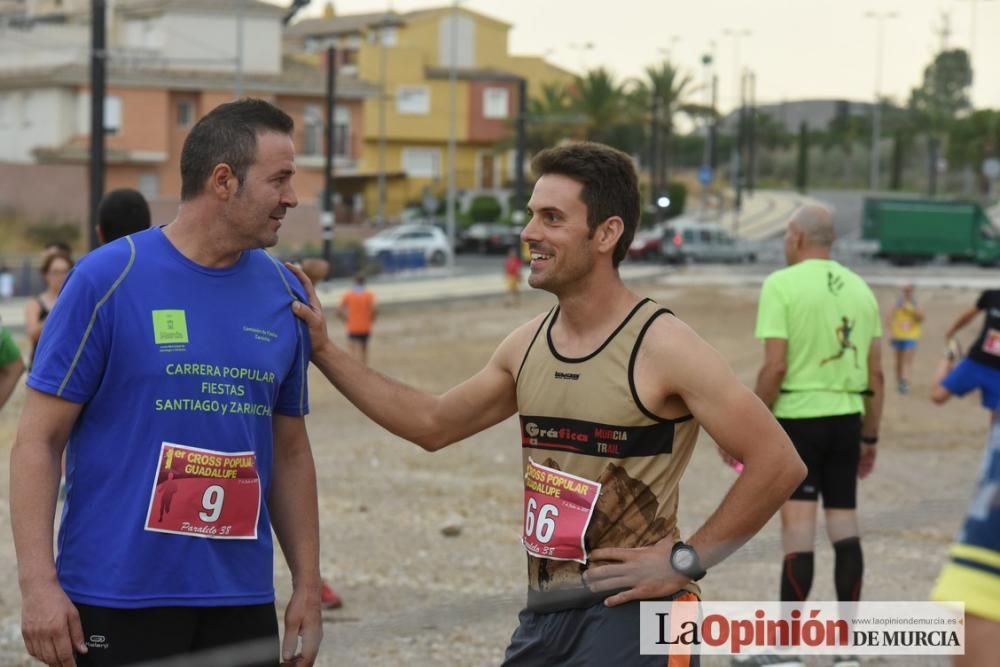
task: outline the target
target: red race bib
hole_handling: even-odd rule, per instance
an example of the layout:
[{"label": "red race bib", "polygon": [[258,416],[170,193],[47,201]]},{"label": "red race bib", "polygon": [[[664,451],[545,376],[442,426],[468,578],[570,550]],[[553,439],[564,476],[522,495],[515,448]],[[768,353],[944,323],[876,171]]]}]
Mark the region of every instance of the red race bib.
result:
[{"label": "red race bib", "polygon": [[601,488],[600,483],[537,464],[529,458],[524,477],[524,518],[522,543],[530,555],[556,560],[572,560],[586,564],[587,556],[584,540]]},{"label": "red race bib", "polygon": [[990,328],[987,331],[983,341],[982,348],[984,352],[996,356],[1000,356],[1000,331]]},{"label": "red race bib", "polygon": [[221,452],[162,442],[157,473],[153,479],[149,506],[145,526],[146,530],[215,539],[256,539],[261,503],[260,481],[256,467],[256,456],[254,452]]}]

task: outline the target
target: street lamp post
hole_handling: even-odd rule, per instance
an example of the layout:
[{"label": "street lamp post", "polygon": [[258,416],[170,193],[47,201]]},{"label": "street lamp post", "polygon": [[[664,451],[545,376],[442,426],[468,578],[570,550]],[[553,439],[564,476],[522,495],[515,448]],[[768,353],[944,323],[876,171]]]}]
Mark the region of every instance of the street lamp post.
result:
[{"label": "street lamp post", "polygon": [[376,224],[380,226],[386,222],[386,137],[387,131],[386,124],[387,78],[387,30],[398,27],[401,23],[398,17],[388,11],[376,22],[369,25],[377,31],[379,43],[379,79],[378,122],[377,179],[377,201]]},{"label": "street lamp post", "polygon": [[458,33],[457,29],[459,0],[452,1],[449,29],[450,33],[449,56],[449,122],[447,152],[448,167],[447,182],[446,224],[450,247],[453,251],[448,254],[449,269],[453,271],[455,259],[454,252],[456,237],[456,216],[455,212],[457,195],[456,188],[456,163],[457,103],[457,43]]},{"label": "street lamp post", "polygon": [[870,190],[877,191],[880,184],[880,164],[881,100],[881,77],[883,36],[885,20],[897,17],[897,12],[876,12],[870,11],[865,13],[865,17],[876,20],[875,86],[874,93],[870,179]]},{"label": "street lamp post", "polygon": [[591,42],[585,42],[583,43],[573,43],[569,44],[569,48],[579,53],[579,63],[581,75],[585,74],[587,70],[586,52],[594,49],[594,44]]},{"label": "street lamp post", "polygon": [[728,28],[723,31],[725,35],[733,38],[734,70],[735,92],[734,101],[734,107],[739,109],[737,116],[737,127],[738,139],[734,144],[732,159],[732,171],[731,180],[736,192],[735,203],[737,226],[738,222],[739,210],[742,204],[741,191],[743,171],[742,160],[742,138],[744,114],[743,106],[744,102],[744,83],[740,68],[740,41],[742,37],[748,37],[752,35],[752,31],[745,28]]},{"label": "street lamp post", "polygon": [[970,24],[969,47],[969,57],[973,75],[975,78],[976,49],[977,15],[977,4],[979,0],[968,0],[970,4]]}]

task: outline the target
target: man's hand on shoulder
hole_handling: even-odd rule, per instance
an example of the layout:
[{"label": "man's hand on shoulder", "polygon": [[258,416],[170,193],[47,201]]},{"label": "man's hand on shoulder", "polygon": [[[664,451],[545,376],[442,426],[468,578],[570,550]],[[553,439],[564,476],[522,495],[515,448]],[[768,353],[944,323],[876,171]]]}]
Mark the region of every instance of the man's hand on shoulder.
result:
[{"label": "man's hand on shoulder", "polygon": [[284,264],[301,282],[306,292],[308,303],[303,303],[295,300],[292,305],[292,312],[307,325],[310,335],[313,355],[322,352],[324,348],[332,344],[328,336],[326,320],[323,312],[322,305],[311,281],[299,266],[291,263]]}]

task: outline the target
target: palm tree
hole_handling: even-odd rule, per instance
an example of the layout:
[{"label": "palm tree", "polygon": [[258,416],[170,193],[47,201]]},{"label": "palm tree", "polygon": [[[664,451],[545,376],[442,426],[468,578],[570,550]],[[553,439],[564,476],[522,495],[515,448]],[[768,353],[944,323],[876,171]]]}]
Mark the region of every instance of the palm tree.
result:
[{"label": "palm tree", "polygon": [[668,59],[658,65],[645,67],[646,78],[634,82],[634,101],[651,116],[655,100],[656,116],[655,121],[659,129],[660,141],[650,152],[650,163],[651,181],[655,190],[668,181],[672,162],[671,148],[677,114],[684,113],[692,116],[704,114],[707,110],[702,106],[690,103],[689,98],[693,91],[693,78],[676,68]]},{"label": "palm tree", "polygon": [[585,137],[589,140],[612,144],[616,130],[622,126],[626,119],[625,89],[612,73],[602,66],[587,72],[581,77],[577,77],[573,94],[573,109],[584,116],[584,127]]},{"label": "palm tree", "polygon": [[526,138],[527,150],[532,153],[557,145],[565,139],[581,133],[582,116],[573,111],[573,99],[569,88],[561,83],[546,83],[542,85],[541,96],[529,99],[527,105],[528,120]]}]

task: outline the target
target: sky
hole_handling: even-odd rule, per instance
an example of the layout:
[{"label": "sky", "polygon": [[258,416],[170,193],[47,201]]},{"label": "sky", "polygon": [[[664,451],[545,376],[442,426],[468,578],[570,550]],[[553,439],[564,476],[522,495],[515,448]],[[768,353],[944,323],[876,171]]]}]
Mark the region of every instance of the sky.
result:
[{"label": "sky", "polygon": [[[668,57],[699,84],[705,79],[701,56],[714,50],[721,110],[732,108],[738,96],[738,71],[748,67],[755,72],[758,104],[800,99],[875,99],[878,25],[882,23],[881,93],[903,104],[912,88],[921,83],[923,71],[944,42],[950,48],[964,48],[972,53],[975,74],[971,97],[976,107],[1000,107],[1000,0],[462,0],[462,6],[511,24],[509,50],[516,55],[541,55],[574,72],[603,65],[622,79],[641,76],[644,68]],[[446,0],[334,0],[337,15],[381,11],[391,8],[401,12],[446,4]],[[314,0],[303,16],[320,16],[325,0]],[[894,15],[882,20],[865,14]],[[285,6],[288,0],[267,0]],[[942,34],[944,25],[949,26],[947,37]]]}]

